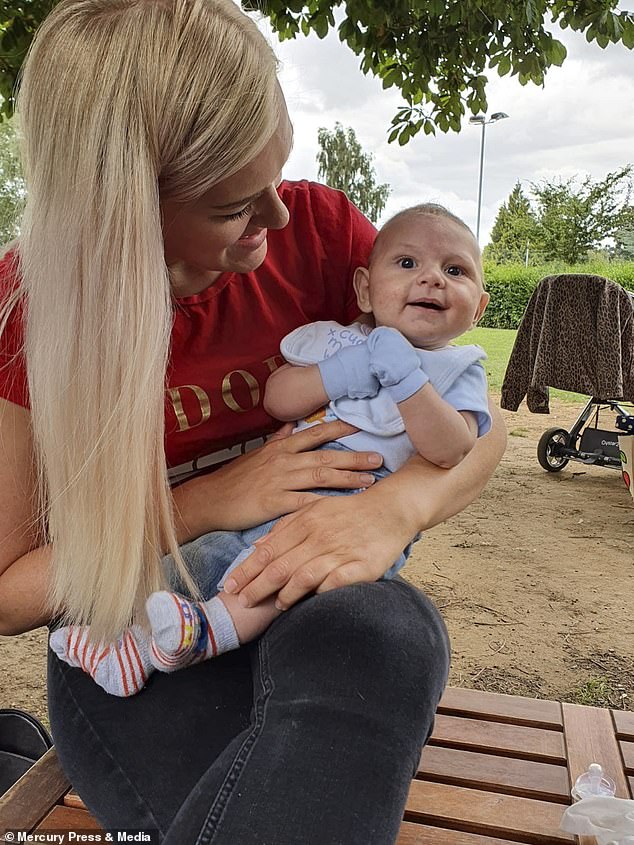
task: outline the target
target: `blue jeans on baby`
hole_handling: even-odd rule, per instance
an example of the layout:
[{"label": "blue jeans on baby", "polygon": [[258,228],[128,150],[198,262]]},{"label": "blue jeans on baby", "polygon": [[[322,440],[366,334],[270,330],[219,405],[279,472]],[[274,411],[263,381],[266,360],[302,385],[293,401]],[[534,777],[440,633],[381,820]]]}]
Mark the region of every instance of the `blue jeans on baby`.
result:
[{"label": "blue jeans on baby", "polygon": [[[223,578],[229,569],[241,562],[252,553],[255,541],[268,534],[278,520],[274,519],[254,527],[240,531],[212,531],[182,546],[181,552],[191,574],[205,600],[217,594]],[[172,589],[187,594],[186,588],[175,572],[172,555],[164,557],[164,563]],[[392,579],[405,564],[417,535],[408,545],[380,580]],[[319,489],[311,491],[324,496],[340,496],[357,494],[364,491],[358,489]],[[348,451],[346,447],[336,441],[322,445],[320,449]],[[384,478],[392,473],[388,470],[382,467],[375,470],[370,470],[377,480]]]}]

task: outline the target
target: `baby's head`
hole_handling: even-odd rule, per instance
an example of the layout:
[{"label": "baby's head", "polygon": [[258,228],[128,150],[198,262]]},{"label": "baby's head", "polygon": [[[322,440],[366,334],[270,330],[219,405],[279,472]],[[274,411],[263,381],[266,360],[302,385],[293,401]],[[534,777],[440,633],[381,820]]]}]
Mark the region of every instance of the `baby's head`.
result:
[{"label": "baby's head", "polygon": [[442,206],[430,203],[415,206],[398,213],[385,224],[377,235],[367,268],[360,267],[355,271],[354,284],[359,307],[364,313],[372,315],[377,326],[387,326],[397,329],[416,347],[431,350],[441,348],[474,326],[483,314],[489,299],[484,289],[480,250],[473,234],[466,224]]}]

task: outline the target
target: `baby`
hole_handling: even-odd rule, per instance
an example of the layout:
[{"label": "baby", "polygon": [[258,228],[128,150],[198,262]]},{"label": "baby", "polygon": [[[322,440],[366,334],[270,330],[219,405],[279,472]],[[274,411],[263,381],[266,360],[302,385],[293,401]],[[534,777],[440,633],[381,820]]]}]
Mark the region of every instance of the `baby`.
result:
[{"label": "baby", "polygon": [[[263,405],[273,418],[299,421],[297,429],[338,418],[356,426],[360,431],[319,448],[380,451],[385,464],[373,474],[379,479],[394,471],[415,453],[446,469],[459,463],[490,426],[483,350],[476,346],[453,346],[449,343],[477,324],[490,298],[484,290],[479,247],[468,226],[440,205],[426,204],[402,211],[386,223],[377,237],[367,266],[356,269],[353,283],[362,317],[348,327],[327,320],[300,327],[283,339],[280,350],[289,363],[275,371],[267,382]],[[275,520],[242,532],[211,532],[206,550],[210,569],[221,570],[224,578],[200,588],[207,601],[195,602],[167,590],[150,595],[147,605],[151,636],[138,626],[131,627],[115,645],[103,647],[90,645],[88,628],[62,628],[51,634],[50,645],[61,659],[88,672],[108,692],[125,696],[138,692],[154,669],[169,672],[236,648],[260,635],[279,613],[272,597],[252,608],[243,607],[236,596],[222,589],[228,574],[254,551],[253,542],[269,532]],[[392,578],[406,562],[409,545],[382,578]],[[320,490],[323,495],[347,495],[360,491]]]}]

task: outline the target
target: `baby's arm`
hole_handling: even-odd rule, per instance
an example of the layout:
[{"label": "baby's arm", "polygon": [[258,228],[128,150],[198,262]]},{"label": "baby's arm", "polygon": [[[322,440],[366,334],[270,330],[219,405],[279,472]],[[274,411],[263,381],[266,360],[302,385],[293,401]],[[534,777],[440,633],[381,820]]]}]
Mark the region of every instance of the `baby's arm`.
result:
[{"label": "baby's arm", "polygon": [[315,364],[303,366],[284,365],[270,375],[266,385],[263,404],[266,411],[275,418],[284,421],[292,421],[305,417],[334,400],[345,396],[360,398],[375,396],[381,388],[378,380],[370,371],[370,355],[366,342],[342,348],[330,357]]},{"label": "baby's arm", "polygon": [[283,421],[294,421],[305,417],[328,404],[329,399],[324,386],[317,363],[307,366],[296,366],[285,364],[271,374],[266,384],[263,406],[267,413],[276,419]]},{"label": "baby's arm", "polygon": [[477,439],[478,425],[475,415],[469,412],[460,412],[439,396],[429,382],[410,397],[398,403],[398,409],[403,419],[408,436],[421,456],[440,467],[449,468],[460,463],[472,449]]},{"label": "baby's arm", "polygon": [[473,449],[478,433],[478,424],[474,413],[460,412],[439,396],[421,367],[420,360],[416,351],[406,339],[395,329],[382,327],[371,332],[368,342],[371,358],[371,367],[381,384],[397,405],[404,422],[408,436],[421,456],[440,467],[449,468],[458,464]]}]

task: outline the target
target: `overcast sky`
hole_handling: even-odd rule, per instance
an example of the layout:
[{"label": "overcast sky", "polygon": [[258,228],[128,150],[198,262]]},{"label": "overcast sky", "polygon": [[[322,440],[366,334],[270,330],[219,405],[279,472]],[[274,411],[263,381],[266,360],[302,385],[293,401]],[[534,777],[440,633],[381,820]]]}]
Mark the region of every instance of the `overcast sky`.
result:
[{"label": "overcast sky", "polygon": [[[516,77],[500,78],[490,70],[487,91],[490,113],[505,111],[510,118],[486,127],[481,233],[481,244],[485,244],[499,208],[519,179],[528,189],[531,182],[580,174],[599,179],[634,160],[634,53],[621,45],[610,45],[604,50],[570,30],[558,33],[569,52],[563,66],[550,68],[543,88],[530,84],[522,88]],[[317,129],[322,126],[332,129],[337,121],[354,129],[365,151],[373,154],[378,181],[390,183],[392,192],[382,219],[406,206],[423,201],[437,201],[449,207],[475,229],[481,128],[466,123],[459,134],[424,136],[422,131],[404,147],[386,142],[390,120],[402,102],[396,88],[383,91],[378,80],[359,71],[359,59],[332,32],[321,42],[315,35],[280,44],[264,18],[257,20],[281,61],[281,79],[295,131],[294,149],[283,174],[290,179],[317,179]]]}]

